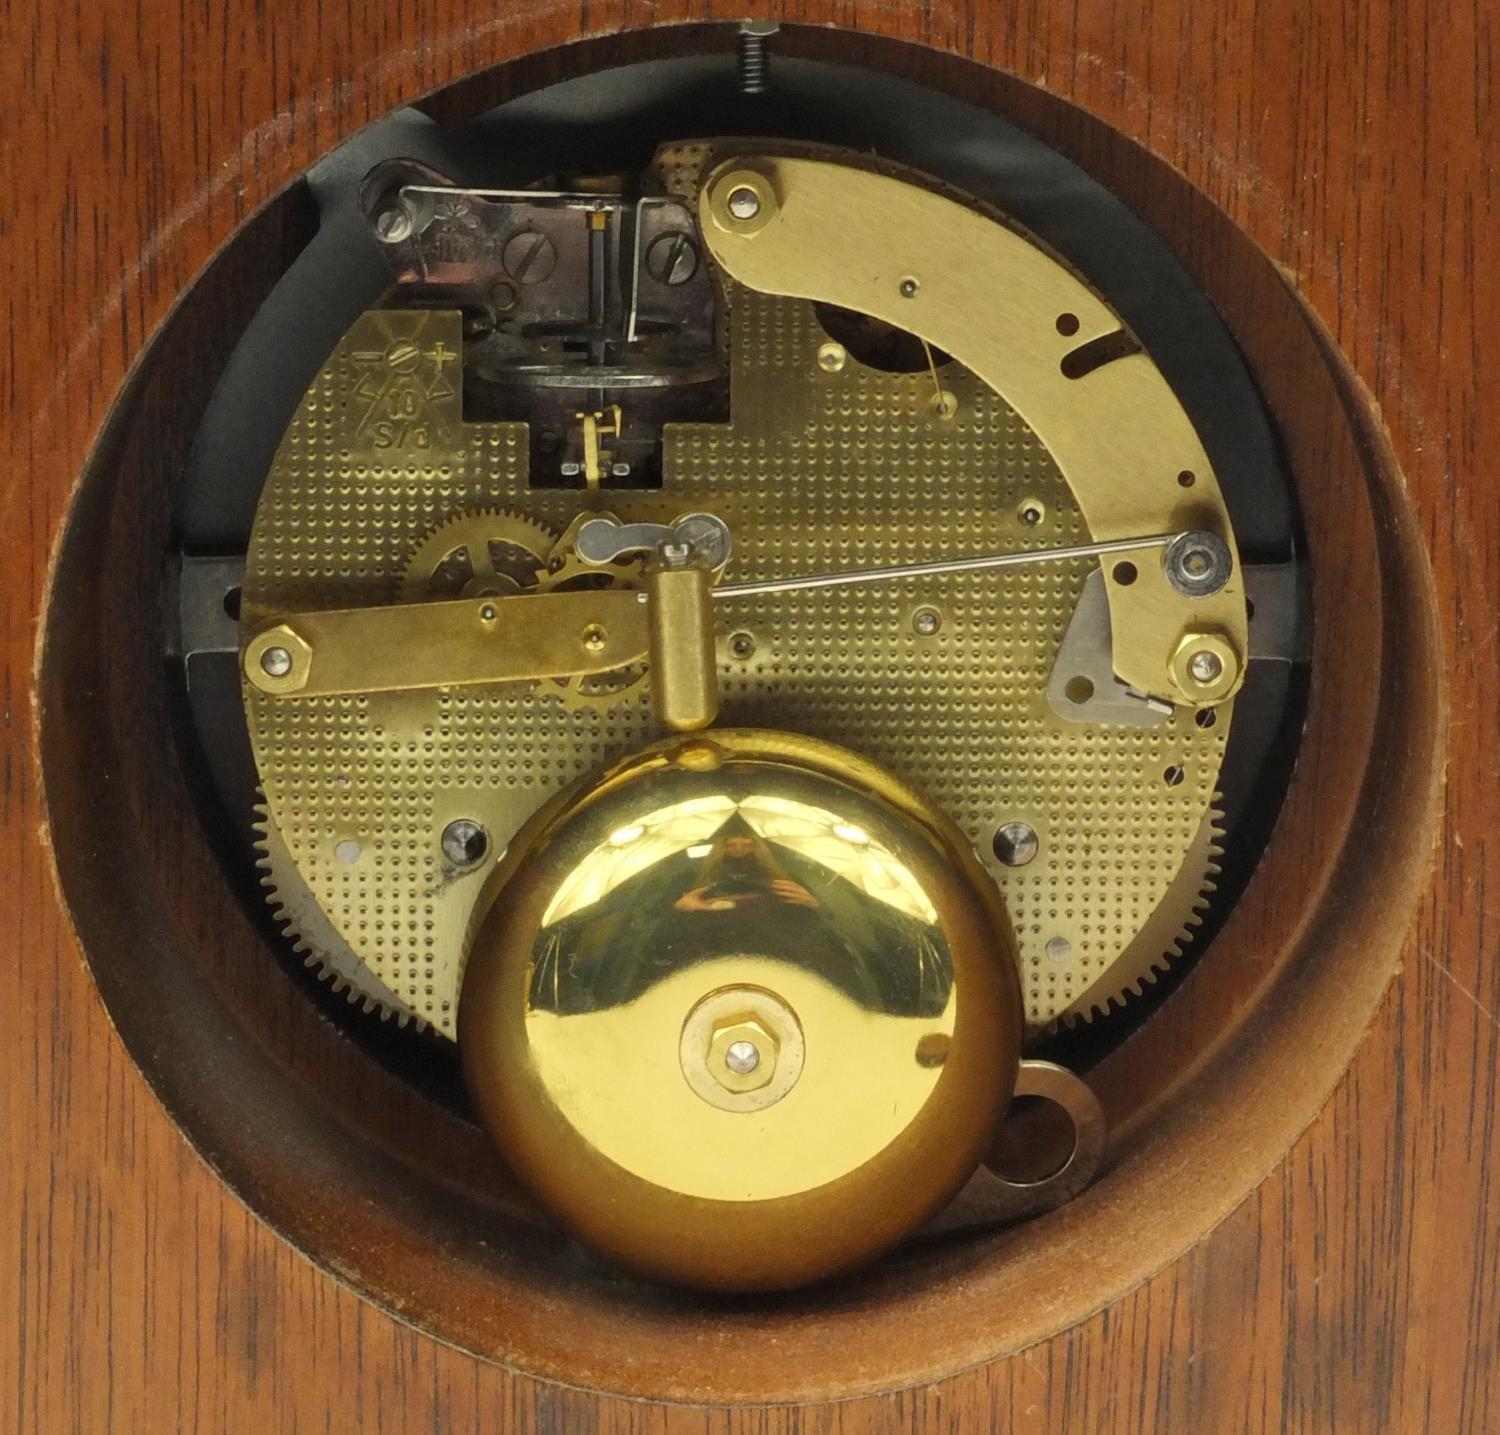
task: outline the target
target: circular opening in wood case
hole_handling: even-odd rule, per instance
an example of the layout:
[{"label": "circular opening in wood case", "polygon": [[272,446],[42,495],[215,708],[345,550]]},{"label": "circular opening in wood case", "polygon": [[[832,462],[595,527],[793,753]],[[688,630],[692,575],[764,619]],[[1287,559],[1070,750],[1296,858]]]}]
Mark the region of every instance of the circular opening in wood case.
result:
[{"label": "circular opening in wood case", "polygon": [[[788,27],[776,53],[792,66],[857,66],[902,102],[921,90],[951,119],[1017,124],[1081,166],[1156,229],[1226,321],[1274,424],[1301,505],[1317,616],[1300,756],[1262,858],[1213,940],[1214,959],[1194,966],[1164,1005],[1093,1066],[1089,1079],[1109,1114],[1113,1140],[1105,1173],[1070,1206],[1005,1230],[925,1236],[855,1276],[788,1296],[719,1301],[638,1283],[586,1258],[536,1211],[452,1092],[441,1061],[392,1060],[346,1031],[275,951],[276,936],[205,807],[191,730],[173,697],[162,564],[179,523],[189,444],[241,332],[315,230],[311,188],[299,183],[240,229],[185,297],[136,367],[82,478],[55,562],[41,655],[40,753],[60,881],[86,957],[122,1039],[195,1149],[265,1221],[316,1262],[398,1317],[486,1357],[571,1384],[663,1399],[736,1402],[832,1398],[928,1380],[1037,1341],[1098,1309],[1183,1253],[1254,1189],[1313,1117],[1344,1070],[1394,970],[1427,856],[1406,834],[1432,827],[1443,699],[1425,558],[1375,417],[1333,345],[1268,258],[1180,175],[1088,116],[1002,73],[896,42]],[[507,102],[616,66],[685,63],[733,74],[723,29],[695,27],[630,34],[520,58],[428,99],[429,115],[453,125]],[[761,641],[737,632],[731,654],[747,665]],[[616,92],[653,76],[616,68]],[[1167,471],[1165,485],[1191,489],[1195,475]]]}]

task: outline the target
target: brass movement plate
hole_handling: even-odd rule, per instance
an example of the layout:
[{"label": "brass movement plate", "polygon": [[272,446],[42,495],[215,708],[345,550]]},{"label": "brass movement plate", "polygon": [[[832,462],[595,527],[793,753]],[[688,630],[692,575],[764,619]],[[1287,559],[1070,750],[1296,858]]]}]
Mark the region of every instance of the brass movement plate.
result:
[{"label": "brass movement plate", "polygon": [[[1146,533],[1209,529],[1234,550],[1234,536],[1212,467],[1193,426],[1154,362],[1125,331],[1119,317],[1083,281],[1034,242],[959,200],[871,167],[819,158],[751,154],[726,160],[709,175],[698,196],[707,247],[731,277],[759,292],[815,300],[874,317],[954,357],[1007,400],[1042,443],[1066,479],[1094,540],[1116,540]],[[1219,634],[1227,660],[1246,651],[1248,623],[1239,563],[1219,591],[1191,601],[1172,589],[1161,566],[1142,557],[1127,583],[1116,581],[1114,564],[1103,569],[1114,634],[1113,668],[1122,683],[1175,704],[1199,696],[1174,670],[1172,657],[1185,635]],[[1234,660],[1212,702],[1234,693],[1243,677],[1244,662]],[[732,197],[754,194],[757,212],[748,220],[734,216]]]},{"label": "brass movement plate", "polygon": [[[877,372],[852,359],[831,373],[817,363],[827,338],[810,303],[727,284],[733,422],[669,427],[661,492],[531,490],[522,425],[462,422],[459,398],[460,317],[453,312],[371,311],[356,324],[312,385],[283,440],[261,500],[248,553],[242,619],[247,634],[275,613],[399,601],[412,557],[439,526],[472,509],[499,508],[562,532],[590,504],[628,521],[666,521],[686,511],[710,511],[728,522],[737,542],[729,581],[1086,542],[1092,535],[1054,460],[1008,404],[955,362],[942,368],[942,385],[959,399],[956,418],[935,415],[929,374]],[[833,740],[889,768],[943,808],[969,836],[1001,887],[1016,928],[1028,1017],[1035,1026],[1112,992],[1105,975],[1167,900],[1181,908],[1170,929],[1190,919],[1203,874],[1181,870],[1209,859],[1204,833],[1229,727],[1230,702],[1203,728],[1186,706],[1153,728],[1074,723],[1056,716],[1044,695],[1054,657],[1092,563],[1078,560],[1020,569],[719,601],[719,653],[724,725],[780,728]],[[289,923],[350,992],[453,1035],[460,966],[483,876],[523,820],[569,780],[659,735],[643,690],[602,714],[532,683],[334,697],[270,697],[245,685],[246,716],[266,802],[268,884]],[[493,842],[476,868],[456,870],[439,847],[444,826],[462,816],[483,823]],[[1008,869],[991,854],[996,826],[1020,820],[1035,827],[1041,844],[1029,865]],[[316,905],[358,961],[320,958],[308,904]],[[1171,513],[1143,507],[1137,532],[1168,528]],[[1152,965],[1134,953],[1131,982]],[[360,985],[361,962],[380,984]]]}]

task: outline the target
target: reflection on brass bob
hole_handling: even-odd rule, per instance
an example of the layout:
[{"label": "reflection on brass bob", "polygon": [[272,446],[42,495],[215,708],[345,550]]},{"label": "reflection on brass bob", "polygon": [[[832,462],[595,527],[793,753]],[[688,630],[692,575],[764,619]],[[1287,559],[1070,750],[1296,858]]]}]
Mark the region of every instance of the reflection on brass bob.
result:
[{"label": "reflection on brass bob", "polygon": [[870,1259],[942,1207],[975,1170],[1016,1081],[1023,1017],[1012,935],[993,884],[952,822],[879,767],[830,744],[780,733],[726,730],[655,745],[562,796],[521,831],[496,878],[498,894],[472,948],[460,1000],[459,1046],[474,1101],[525,1181],[560,1220],[588,1242],[643,1273],[705,1288],[777,1288],[803,1283]]}]

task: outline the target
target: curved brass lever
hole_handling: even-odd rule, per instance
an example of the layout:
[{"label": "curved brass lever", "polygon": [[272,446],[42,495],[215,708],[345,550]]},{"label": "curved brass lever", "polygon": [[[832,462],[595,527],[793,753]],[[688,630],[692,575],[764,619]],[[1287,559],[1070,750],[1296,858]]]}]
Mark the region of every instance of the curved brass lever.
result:
[{"label": "curved brass lever", "polygon": [[[1207,530],[1229,548],[1233,573],[1219,590],[1199,598],[1171,586],[1161,569],[1105,573],[1117,676],[1127,687],[1152,697],[1196,705],[1222,701],[1238,688],[1245,664],[1208,687],[1185,680],[1179,654],[1218,640],[1241,658],[1247,650],[1248,619],[1231,524],[1207,454],[1185,411],[1156,365],[1125,333],[1120,319],[1087,285],[1037,244],[969,205],[873,167],[777,154],[740,154],[710,170],[699,192],[699,214],[704,243],[732,280],[758,292],[826,303],[874,317],[950,355],[1013,406],[1059,464],[1095,541],[1112,542],[1137,532]],[[1099,341],[1124,340],[1101,363]]]}]

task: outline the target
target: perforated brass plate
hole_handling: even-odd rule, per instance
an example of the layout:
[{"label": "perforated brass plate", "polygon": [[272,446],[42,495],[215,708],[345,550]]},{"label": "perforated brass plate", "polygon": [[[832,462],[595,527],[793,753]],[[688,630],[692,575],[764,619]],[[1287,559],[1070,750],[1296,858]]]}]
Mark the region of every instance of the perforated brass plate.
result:
[{"label": "perforated brass plate", "polygon": [[[885,765],[929,796],[963,827],[1000,884],[1016,927],[1029,1020],[1046,1024],[1100,982],[1171,890],[1196,892],[1193,874],[1180,874],[1210,809],[1229,726],[1230,704],[1205,728],[1184,708],[1154,728],[1068,723],[1047,705],[1046,680],[1091,563],[1085,560],[1005,571],[722,601],[719,605],[724,724],[787,729],[833,740]],[[407,1015],[452,1035],[462,955],[483,875],[523,820],[569,780],[657,735],[645,696],[635,694],[603,718],[528,684],[336,698],[271,698],[245,687],[249,732],[277,840],[270,873],[290,924],[309,940],[309,900]],[[930,376],[869,370],[852,358],[834,373],[817,363],[826,335],[809,303],[728,286],[733,422],[668,429],[662,492],[604,491],[598,504],[629,522],[710,510],[735,532],[734,580],[1083,542],[1091,536],[1054,462],[1008,404],[954,363],[941,374],[960,407],[952,420],[933,413]],[[410,557],[439,525],[468,510],[502,507],[562,532],[589,501],[585,493],[530,489],[523,427],[461,421],[458,314],[372,311],[355,326],[309,390],[279,450],[255,521],[242,603],[246,632],[273,612],[398,600]],[[458,816],[480,821],[493,839],[485,862],[461,871],[444,859],[439,835]],[[1026,867],[1006,868],[991,853],[996,826],[1020,820],[1036,828],[1040,850]],[[290,861],[303,882],[277,882],[278,865]]]}]

